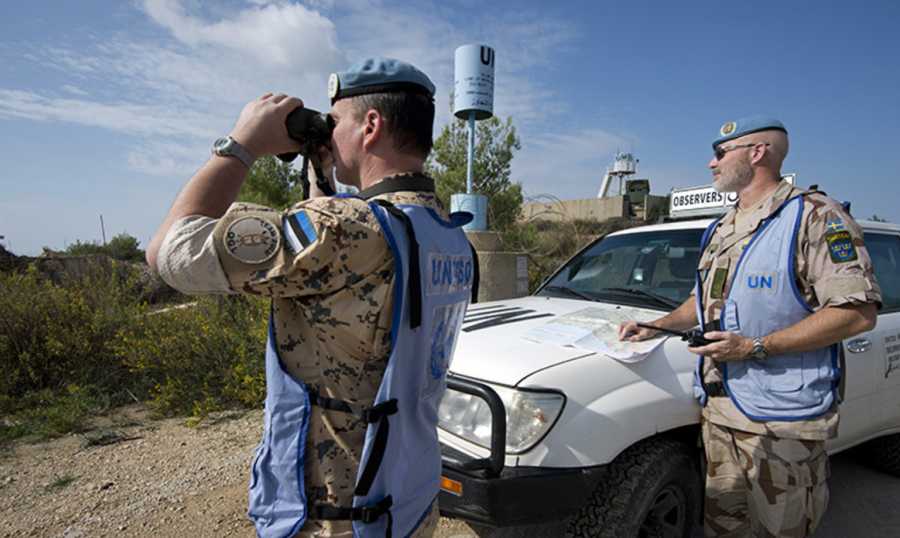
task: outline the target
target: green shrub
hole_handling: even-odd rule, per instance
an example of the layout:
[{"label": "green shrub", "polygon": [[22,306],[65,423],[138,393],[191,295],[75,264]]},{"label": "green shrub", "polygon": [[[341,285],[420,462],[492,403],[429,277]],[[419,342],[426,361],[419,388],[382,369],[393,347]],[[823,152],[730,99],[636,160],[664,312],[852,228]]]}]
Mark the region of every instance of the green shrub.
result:
[{"label": "green shrub", "polygon": [[56,285],[40,275],[32,265],[23,273],[0,273],[0,367],[4,374],[0,379],[0,395],[16,398],[41,390],[60,391],[70,385],[95,386],[105,389],[120,389],[124,371],[111,346],[120,327],[128,320],[139,316],[144,309],[135,298],[133,274],[120,270],[113,262],[113,271],[105,270],[99,265],[91,267],[78,279],[68,279],[61,285]]},{"label": "green shrub", "polygon": [[100,244],[96,242],[83,242],[78,240],[68,246],[64,252],[70,256],[78,256],[105,255],[117,260],[135,262],[143,262],[145,256],[145,252],[139,248],[139,243],[138,239],[126,233],[120,233],[112,238],[107,244]]},{"label": "green shrub", "polygon": [[135,399],[147,400],[160,414],[206,416],[209,412],[225,408],[258,406],[265,396],[264,359],[268,306],[265,299],[234,297],[200,299],[194,304],[152,312],[139,301],[139,272],[129,265],[115,262],[88,267],[76,277],[54,275],[57,283],[42,275],[33,265],[23,272],[0,273],[0,370],[0,442],[25,436],[36,440],[86,429],[88,417]]},{"label": "green shrub", "polygon": [[4,375],[0,377],[0,440],[29,436],[39,439],[81,430],[87,417],[126,401],[128,389],[133,386],[125,368],[113,350],[113,344],[122,325],[142,314],[144,308],[135,298],[136,274],[127,267],[114,262],[110,264],[89,264],[75,277],[65,276],[58,285],[44,276],[32,264],[23,272],[0,273],[0,368]]},{"label": "green shrub", "polygon": [[64,434],[81,432],[87,430],[87,419],[109,409],[112,404],[111,398],[94,387],[84,387],[72,384],[59,391],[43,390],[30,392],[21,397],[13,399],[0,397],[0,405],[5,409],[4,413],[7,418],[0,422],[0,443],[22,437],[26,437],[34,441],[42,440]]},{"label": "green shrub", "polygon": [[142,392],[149,395],[151,404],[160,414],[204,416],[210,412],[234,406],[258,406],[265,397],[265,370],[264,359],[268,314],[268,302],[262,298],[234,297],[204,297],[187,307],[171,308],[141,317],[123,328],[115,342],[116,352],[135,377],[143,383]]}]

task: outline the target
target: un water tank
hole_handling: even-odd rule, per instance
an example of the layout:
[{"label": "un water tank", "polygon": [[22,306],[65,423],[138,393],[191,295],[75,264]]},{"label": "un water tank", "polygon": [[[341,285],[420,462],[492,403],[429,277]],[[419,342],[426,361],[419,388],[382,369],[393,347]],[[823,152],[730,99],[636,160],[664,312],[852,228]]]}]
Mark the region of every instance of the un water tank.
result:
[{"label": "un water tank", "polygon": [[455,79],[454,84],[453,107],[454,114],[461,119],[469,119],[470,112],[474,112],[476,121],[493,117],[494,77],[495,56],[494,49],[485,45],[471,44],[458,47],[455,52]]}]

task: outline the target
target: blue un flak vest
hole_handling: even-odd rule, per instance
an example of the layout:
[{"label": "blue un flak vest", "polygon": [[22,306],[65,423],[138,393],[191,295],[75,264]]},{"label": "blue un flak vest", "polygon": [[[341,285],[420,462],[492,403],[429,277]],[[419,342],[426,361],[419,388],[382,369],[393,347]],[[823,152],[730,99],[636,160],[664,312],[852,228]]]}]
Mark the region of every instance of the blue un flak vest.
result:
[{"label": "blue un flak vest", "polygon": [[[266,358],[267,390],[263,437],[252,464],[249,514],[261,538],[293,537],[308,518],[351,520],[355,537],[409,536],[429,513],[439,490],[441,458],[437,435],[437,411],[446,386],[446,375],[470,296],[477,287],[478,271],[474,251],[460,228],[472,218],[468,213],[453,214],[448,223],[429,208],[413,205],[392,205],[377,199],[369,204],[383,230],[395,260],[394,306],[391,333],[391,352],[375,401],[368,407],[323,397],[286,372],[276,350],[274,327],[270,319]],[[351,508],[307,504],[303,471],[311,405],[355,414],[368,424]]]},{"label": "blue un flak vest", "polygon": [[[797,236],[803,213],[803,194],[786,200],[771,216],[763,220],[741,255],[735,268],[731,285],[719,322],[720,330],[737,332],[749,338],[762,337],[795,324],[813,313],[796,286],[795,259]],[[835,401],[840,374],[838,363],[838,348],[837,344],[817,350],[773,356],[763,360],[740,360],[721,363],[726,391],[736,407],[750,419],[760,421],[794,421],[811,419],[826,413]],[[702,382],[704,358],[700,357],[694,379],[694,394],[704,406],[707,398]],[[695,287],[698,321],[705,326],[701,275],[698,271]],[[718,221],[712,223],[703,236],[702,249],[706,247]]]}]

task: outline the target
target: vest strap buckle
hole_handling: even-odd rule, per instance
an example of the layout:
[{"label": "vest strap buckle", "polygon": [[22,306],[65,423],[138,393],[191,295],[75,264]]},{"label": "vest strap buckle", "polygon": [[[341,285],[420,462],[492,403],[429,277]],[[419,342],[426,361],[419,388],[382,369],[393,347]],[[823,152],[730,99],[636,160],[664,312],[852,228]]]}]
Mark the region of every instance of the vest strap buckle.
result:
[{"label": "vest strap buckle", "polygon": [[364,523],[369,524],[376,522],[384,514],[390,514],[390,509],[393,504],[392,496],[389,495],[376,503],[365,506],[347,508],[328,505],[319,505],[311,506],[309,511],[312,518],[320,520],[345,520],[360,521]]},{"label": "vest strap buckle", "polygon": [[366,422],[370,424],[380,421],[384,417],[398,413],[397,399],[390,399],[363,410],[356,416],[359,416]]},{"label": "vest strap buckle", "polygon": [[330,398],[323,396],[316,390],[310,389],[308,395],[310,404],[325,409],[351,414],[370,424],[378,422],[384,417],[398,413],[397,399],[390,399],[370,407],[364,408],[358,405],[342,400]]},{"label": "vest strap buckle", "polygon": [[379,519],[384,513],[388,512],[393,503],[391,495],[389,495],[374,505],[371,505],[355,508],[358,512],[351,517],[351,519],[358,519],[358,520],[368,524],[373,523]]}]

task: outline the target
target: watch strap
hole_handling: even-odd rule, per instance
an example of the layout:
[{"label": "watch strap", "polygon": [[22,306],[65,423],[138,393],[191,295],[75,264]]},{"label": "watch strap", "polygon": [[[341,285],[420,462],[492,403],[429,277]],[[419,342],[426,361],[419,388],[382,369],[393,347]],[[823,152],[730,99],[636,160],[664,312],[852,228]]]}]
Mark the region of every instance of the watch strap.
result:
[{"label": "watch strap", "polygon": [[212,150],[216,155],[223,156],[231,156],[235,157],[243,163],[248,169],[251,168],[256,159],[246,148],[230,136],[225,137],[226,143],[221,145],[217,143]]},{"label": "watch strap", "polygon": [[763,338],[753,338],[753,346],[751,354],[751,357],[755,359],[764,359],[768,358],[769,353],[763,342]]}]

